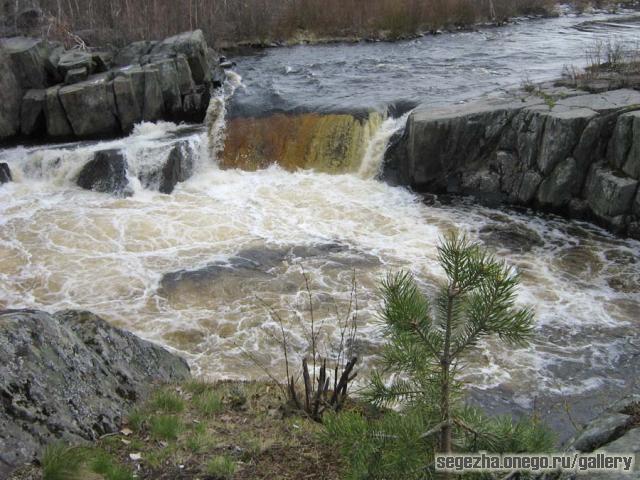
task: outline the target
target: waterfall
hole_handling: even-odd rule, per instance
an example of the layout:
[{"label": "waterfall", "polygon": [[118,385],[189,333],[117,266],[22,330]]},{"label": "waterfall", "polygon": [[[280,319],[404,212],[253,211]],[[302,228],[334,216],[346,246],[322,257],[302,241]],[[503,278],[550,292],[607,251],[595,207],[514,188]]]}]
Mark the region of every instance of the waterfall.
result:
[{"label": "waterfall", "polygon": [[373,179],[378,177],[381,173],[384,161],[384,156],[390,140],[394,134],[401,130],[405,127],[410,111],[397,118],[389,117],[384,120],[368,143],[358,171],[358,177],[365,179]]}]

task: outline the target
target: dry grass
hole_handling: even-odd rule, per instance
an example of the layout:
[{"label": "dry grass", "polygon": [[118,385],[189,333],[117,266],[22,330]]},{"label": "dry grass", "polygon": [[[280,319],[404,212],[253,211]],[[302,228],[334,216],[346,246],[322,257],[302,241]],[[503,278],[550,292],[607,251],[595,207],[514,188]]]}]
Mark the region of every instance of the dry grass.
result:
[{"label": "dry grass", "polygon": [[485,20],[501,21],[514,15],[545,14],[552,12],[555,4],[554,0],[368,0],[364,2],[360,0],[186,0],[180,3],[173,0],[75,0],[71,1],[39,0],[48,20],[45,29],[50,35],[75,32],[90,44],[123,44],[134,40],[162,38],[178,32],[200,28],[204,31],[210,44],[218,47],[247,43],[264,43],[301,38],[397,38],[449,26],[462,26]]}]

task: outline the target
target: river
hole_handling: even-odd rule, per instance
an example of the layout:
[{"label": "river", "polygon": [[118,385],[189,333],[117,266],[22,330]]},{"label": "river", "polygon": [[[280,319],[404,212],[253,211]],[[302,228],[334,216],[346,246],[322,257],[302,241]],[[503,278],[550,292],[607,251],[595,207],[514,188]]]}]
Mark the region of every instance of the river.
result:
[{"label": "river", "polygon": [[[383,342],[377,317],[377,285],[386,272],[409,269],[428,292],[442,277],[435,251],[441,235],[455,228],[484,243],[523,274],[518,302],[536,310],[536,334],[531,346],[514,350],[488,339],[470,361],[466,379],[476,385],[472,396],[493,412],[543,410],[559,429],[567,426],[569,410],[573,421],[587,420],[610,401],[636,388],[640,362],[640,242],[619,239],[589,224],[510,210],[487,209],[461,201],[450,203],[427,201],[403,188],[389,186],[378,179],[387,139],[403,125],[403,119],[385,115],[391,104],[398,115],[419,100],[437,104],[463,101],[517,86],[526,77],[534,81],[556,78],[564,65],[584,63],[584,51],[597,39],[623,34],[625,41],[640,41],[640,29],[636,23],[610,23],[601,15],[520,22],[504,27],[426,37],[404,42],[321,45],[271,49],[239,59],[222,100],[228,111],[228,121],[221,120],[210,130],[164,123],[139,125],[131,136],[113,141],[11,148],[0,151],[0,161],[9,162],[16,181],[0,187],[0,308],[85,309],[187,357],[196,374],[209,378],[263,379],[265,367],[278,377],[283,373],[283,353],[276,336],[280,330],[267,305],[279,312],[290,335],[290,344],[302,355],[307,347],[308,307],[302,271],[306,272],[314,298],[314,314],[328,340],[337,342],[339,331],[336,315],[343,318],[352,297],[352,277],[355,271],[359,327],[356,348],[365,371],[372,366]],[[358,135],[357,163],[339,172],[281,167],[276,164],[256,169],[220,168],[226,134],[232,135],[233,118],[269,117],[275,114],[366,112],[370,116]],[[196,173],[169,196],[142,188],[135,172],[158,159],[170,138],[185,138],[197,153]],[[98,149],[121,148],[128,157],[133,196],[125,199],[82,190],[73,183],[81,167]]]}]

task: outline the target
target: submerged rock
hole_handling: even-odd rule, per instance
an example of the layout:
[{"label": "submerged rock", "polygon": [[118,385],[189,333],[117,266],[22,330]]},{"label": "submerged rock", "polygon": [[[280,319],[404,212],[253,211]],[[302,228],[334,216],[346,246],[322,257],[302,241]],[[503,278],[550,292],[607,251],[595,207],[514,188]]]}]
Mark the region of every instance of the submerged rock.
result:
[{"label": "submerged rock", "polygon": [[190,376],[189,367],[184,360],[158,346],[111,326],[90,312],[67,311],[54,314],[31,310],[0,311],[0,400],[4,408],[0,409],[0,476],[18,465],[32,461],[40,455],[44,446],[55,441],[76,442],[95,439],[104,434],[117,431],[123,418],[135,402],[145,398],[156,383],[183,381]]},{"label": "submerged rock", "polygon": [[513,252],[522,253],[531,251],[534,247],[543,246],[544,242],[538,233],[519,223],[511,223],[507,224],[494,224],[483,227],[480,231],[480,237],[485,243],[494,248],[505,248]]},{"label": "submerged rock", "polygon": [[117,150],[105,150],[96,152],[94,158],[83,167],[77,179],[77,184],[84,189],[105,193],[110,193],[120,196],[127,196],[132,195],[128,185],[127,172],[127,162],[125,157],[121,151]]}]

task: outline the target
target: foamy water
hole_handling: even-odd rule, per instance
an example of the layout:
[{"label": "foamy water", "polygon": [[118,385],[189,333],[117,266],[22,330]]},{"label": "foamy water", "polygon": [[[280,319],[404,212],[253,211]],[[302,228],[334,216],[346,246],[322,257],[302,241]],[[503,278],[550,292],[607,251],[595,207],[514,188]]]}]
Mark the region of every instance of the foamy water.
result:
[{"label": "foamy water", "polygon": [[[520,393],[525,404],[537,389],[562,393],[584,391],[615,380],[607,374],[628,346],[625,342],[638,327],[640,265],[637,261],[640,243],[616,239],[593,227],[467,206],[428,206],[404,188],[393,188],[375,179],[375,154],[384,150],[372,144],[359,175],[328,175],[305,171],[289,173],[275,166],[258,172],[219,169],[205,152],[198,159],[197,174],[169,196],[137,187],[134,197],[122,199],[82,190],[72,180],[94,150],[109,147],[124,148],[135,170],[156,159],[144,152],[151,146],[154,150],[179,133],[206,150],[206,134],[170,124],[141,125],[131,137],[119,141],[67,148],[17,149],[4,151],[1,156],[16,173],[16,182],[0,187],[0,308],[90,309],[117,325],[185,354],[198,374],[214,378],[257,378],[265,374],[241,353],[247,350],[276,372],[282,371],[282,351],[272,335],[278,331],[264,304],[280,310],[291,333],[291,341],[303,354],[306,348],[306,303],[300,266],[308,272],[315,299],[315,313],[329,335],[336,336],[335,305],[344,313],[350,297],[352,271],[356,270],[360,329],[359,351],[369,366],[382,342],[376,317],[378,282],[386,272],[403,268],[413,271],[428,290],[443,275],[436,261],[436,245],[444,233],[455,228],[485,240],[524,275],[519,301],[537,311],[538,335],[530,348],[513,351],[489,340],[473,358],[470,378],[488,387],[501,386]],[[160,285],[164,274],[233,262],[238,253],[258,262],[270,258],[261,268],[218,274],[202,280]],[[540,236],[541,242],[528,251],[506,247],[486,236],[486,227],[500,230],[520,226],[528,236]],[[376,138],[388,139],[395,126],[385,122]],[[588,368],[588,375],[577,376],[553,368]],[[297,310],[303,317],[302,322],[286,313]],[[289,256],[280,253],[296,247]]]}]

